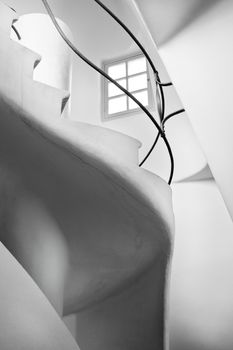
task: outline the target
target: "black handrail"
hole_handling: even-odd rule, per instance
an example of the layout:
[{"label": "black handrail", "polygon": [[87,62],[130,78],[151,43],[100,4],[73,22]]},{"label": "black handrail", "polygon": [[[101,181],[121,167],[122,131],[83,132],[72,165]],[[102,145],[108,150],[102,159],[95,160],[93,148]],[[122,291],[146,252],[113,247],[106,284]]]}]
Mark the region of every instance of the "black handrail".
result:
[{"label": "black handrail", "polygon": [[[164,132],[164,126],[166,121],[172,117],[185,111],[186,110],[179,110],[173,113],[165,118],[167,120],[164,120],[165,110],[165,99],[164,94],[163,87],[167,87],[173,85],[172,82],[165,83],[161,83],[160,79],[159,74],[153,62],[145,48],[143,46],[132,32],[114,13],[105,5],[99,0],[94,0],[97,4],[101,6],[115,21],[126,31],[142,52],[146,58],[151,67],[152,70],[156,78],[155,81],[156,82],[156,86],[159,86],[158,97],[160,101],[157,103],[161,104],[161,110],[159,107],[158,114],[159,112],[160,124],[161,128]],[[158,141],[158,140],[161,135],[160,131],[158,131],[157,135],[153,144],[143,160],[139,163],[140,168],[145,162],[148,158],[154,149]]]},{"label": "black handrail", "polygon": [[155,67],[155,66],[147,51],[132,32],[116,15],[105,5],[100,1],[98,0],[94,0],[97,4],[103,8],[116,22],[125,30],[137,45],[143,53],[144,55],[147,59],[151,67],[157,78],[156,83],[157,83],[162,86],[169,86],[173,85],[172,82],[164,83],[161,82],[159,78],[159,74]]},{"label": "black handrail", "polygon": [[[160,136],[160,132],[158,132],[154,142],[149,151],[141,162],[140,162],[139,166],[141,167],[146,161],[154,149],[158,141]],[[162,125],[164,128],[165,123],[171,118],[174,116],[182,113],[186,111],[183,109],[181,109],[177,111],[170,114],[164,118]]]},{"label": "black handrail", "polygon": [[122,91],[138,105],[146,114],[158,130],[159,134],[163,139],[167,148],[169,155],[171,163],[170,175],[169,177],[168,184],[171,184],[174,172],[174,160],[171,148],[169,143],[165,135],[164,131],[143,104],[136,99],[135,97],[112,78],[105,72],[93,63],[80,52],[68,38],[63,31],[59,25],[47,1],[48,0],[42,0],[43,3],[56,29],[63,39],[76,55],[77,55],[83,60],[90,66],[107,79],[120,89]]},{"label": "black handrail", "polygon": [[[13,23],[12,26],[11,26],[15,33],[19,41],[20,39],[21,41],[21,37],[18,31],[14,25]],[[16,13],[16,11],[13,7],[9,7],[10,9]]]},{"label": "black handrail", "polygon": [[136,44],[142,52],[146,58],[151,67],[155,77],[155,81],[159,86],[160,93],[161,97],[161,114],[159,115],[161,124],[164,117],[165,109],[165,100],[164,95],[163,86],[169,86],[173,84],[171,83],[162,83],[159,76],[159,73],[155,67],[154,63],[153,62],[148,53],[144,47],[139,41],[129,28],[106,6],[99,0],[94,0],[97,4],[103,8],[117,23],[124,29]]},{"label": "black handrail", "polygon": [[163,125],[171,118],[172,118],[172,117],[185,112],[185,109],[181,109],[179,110],[174,112],[170,114],[164,118]]},{"label": "black handrail", "polygon": [[12,23],[12,28],[14,31],[19,41],[20,39],[21,41],[21,37],[18,31],[14,25]]}]

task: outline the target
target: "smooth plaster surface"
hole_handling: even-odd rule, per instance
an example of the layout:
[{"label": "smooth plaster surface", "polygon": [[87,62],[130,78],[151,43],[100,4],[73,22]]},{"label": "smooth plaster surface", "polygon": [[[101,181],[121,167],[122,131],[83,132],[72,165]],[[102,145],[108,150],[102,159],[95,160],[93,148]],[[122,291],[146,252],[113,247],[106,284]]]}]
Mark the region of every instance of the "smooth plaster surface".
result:
[{"label": "smooth plaster surface", "polygon": [[[49,2],[56,16],[63,19],[71,29],[74,43],[80,51],[100,67],[105,60],[118,58],[140,52],[137,47],[126,33],[92,0],[80,0],[67,2],[50,0]],[[102,84],[101,77],[78,58],[73,55],[73,68],[71,110],[71,119],[108,128],[131,136],[139,140],[142,144],[139,155],[139,160],[143,159],[153,143],[156,136],[156,130],[147,116],[142,113],[134,113],[130,116],[103,121],[101,101]],[[175,170],[175,180],[179,180],[200,171],[206,164],[206,160],[194,133],[186,114],[174,117],[174,122],[170,120],[167,124],[167,135],[171,143],[176,163]],[[169,77],[158,53],[153,34],[153,30],[142,16],[144,7],[147,9],[146,2],[142,4],[131,0],[104,0],[105,4],[124,21],[143,44],[153,59],[163,81],[169,81]],[[145,168],[157,174],[166,180],[169,175],[169,159],[166,148],[161,140],[151,156],[145,164]],[[41,2],[30,2],[22,0],[16,3],[12,2],[20,14],[32,12],[45,12]],[[182,104],[173,88],[165,88],[167,102],[166,115],[182,107]],[[178,14],[188,12],[194,3],[186,2],[184,9],[180,9],[182,1],[176,0],[178,5],[174,11]],[[155,2],[152,7],[151,13],[156,12],[155,8],[159,7],[161,11],[172,5],[166,1],[159,4]],[[151,112],[157,117],[156,109]],[[33,37],[40,36],[37,31]]]},{"label": "smooth plaster surface", "polygon": [[[36,349],[45,348],[54,349],[75,348],[72,338],[66,332],[59,320],[52,317],[50,302],[60,316],[79,311],[80,329],[80,339],[82,349],[110,348],[115,349],[122,343],[121,349],[138,348],[152,349],[155,345],[162,349],[166,341],[166,286],[173,236],[173,217],[170,188],[163,180],[148,171],[140,169],[104,146],[101,142],[97,143],[87,132],[78,134],[72,123],[65,119],[48,118],[50,105],[60,91],[37,82],[33,82],[27,66],[32,60],[28,60],[28,50],[21,47],[21,60],[17,68],[10,50],[17,44],[11,42],[6,45],[5,53],[10,58],[7,65],[12,65],[15,71],[14,83],[11,68],[4,70],[6,90],[2,81],[0,106],[1,210],[2,219],[1,240],[18,261],[14,263],[15,273],[19,273],[20,285],[31,293],[44,293],[42,301],[33,300],[30,319],[36,315],[41,317],[35,334],[28,319],[23,329],[19,328],[12,338],[12,314],[4,314],[4,326],[0,341],[4,349]],[[0,291],[5,308],[10,309],[16,297],[16,287],[10,295],[7,290],[12,288],[12,280]],[[13,320],[22,324],[27,315],[27,298],[14,312]],[[3,249],[2,257],[6,266],[12,267],[11,254]],[[43,333],[47,318],[54,332]],[[38,286],[27,285],[28,273]],[[43,100],[43,109],[39,109],[42,99],[47,94],[52,97]],[[3,63],[7,66],[3,44]],[[136,305],[141,305],[137,313],[133,313]],[[25,270],[20,276],[20,263]],[[44,313],[42,306],[48,297]],[[89,329],[85,324],[88,315]],[[96,315],[101,320],[102,330],[98,321]],[[33,107],[29,102],[33,95]],[[139,335],[133,341],[132,334]],[[38,335],[41,342],[35,343]],[[50,335],[56,339],[50,342]],[[106,325],[107,332],[102,332]],[[0,276],[5,279],[3,271]]]},{"label": "smooth plaster surface", "polygon": [[233,124],[232,120],[233,110],[232,88],[231,83],[233,75],[232,65],[233,55],[232,34],[233,36],[233,2],[229,0],[219,2],[185,29],[176,37],[161,48],[160,52],[169,71],[187,111],[188,115],[208,161],[211,170],[224,199],[227,207],[233,218],[233,204],[232,181],[233,173],[232,162],[233,140],[232,136]]}]

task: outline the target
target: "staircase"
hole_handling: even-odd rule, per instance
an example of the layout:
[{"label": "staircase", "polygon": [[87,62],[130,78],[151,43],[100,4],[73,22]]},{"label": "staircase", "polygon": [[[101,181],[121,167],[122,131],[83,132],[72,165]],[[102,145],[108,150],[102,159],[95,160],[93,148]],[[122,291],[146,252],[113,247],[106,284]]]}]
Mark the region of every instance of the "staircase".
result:
[{"label": "staircase", "polygon": [[[0,277],[3,285],[0,290],[0,349],[79,349],[95,350],[100,349],[165,349],[167,345],[166,326],[166,286],[172,241],[173,219],[170,188],[160,177],[138,167],[138,141],[125,135],[95,126],[71,121],[60,117],[70,93],[33,80],[33,69],[44,58],[10,39],[11,26],[17,19],[16,13],[0,1],[0,75],[0,166],[1,216]],[[77,342],[71,337],[62,320],[62,316],[77,314]]]}]

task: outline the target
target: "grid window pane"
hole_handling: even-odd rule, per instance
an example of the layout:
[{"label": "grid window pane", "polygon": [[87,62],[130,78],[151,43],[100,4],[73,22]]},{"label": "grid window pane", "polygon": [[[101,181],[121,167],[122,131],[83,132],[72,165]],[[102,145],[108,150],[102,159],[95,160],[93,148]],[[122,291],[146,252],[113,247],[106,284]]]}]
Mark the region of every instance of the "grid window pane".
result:
[{"label": "grid window pane", "polygon": [[127,100],[126,96],[123,96],[119,97],[113,98],[108,101],[108,114],[112,114],[122,112],[127,110]]},{"label": "grid window pane", "polygon": [[142,89],[146,89],[147,87],[147,74],[145,73],[146,74],[142,74],[132,77],[131,76],[128,80],[128,90],[130,91],[134,91]]},{"label": "grid window pane", "polygon": [[[117,62],[108,63],[105,67],[105,71],[114,79],[125,89],[135,96],[144,106],[149,107],[150,99],[150,91],[151,87],[148,81],[148,70],[146,58],[142,56],[136,56],[132,57],[128,57]],[[104,88],[105,92],[103,96],[104,108],[105,114],[110,117],[116,114],[126,114],[138,109],[139,109],[138,105],[122,92],[122,90],[118,88],[112,83],[106,80],[105,79]]]},{"label": "grid window pane", "polygon": [[134,59],[129,61],[128,64],[128,74],[131,75],[136,74],[141,72],[145,72],[147,70],[146,59],[143,57],[139,57],[141,58]]},{"label": "grid window pane", "polygon": [[[119,95],[123,93],[121,90],[112,83],[108,83],[108,96],[111,97]],[[122,87],[126,88],[126,79],[121,79],[123,80],[119,80],[118,82]]]},{"label": "grid window pane", "polygon": [[121,78],[126,76],[126,64],[124,61],[123,63],[117,64],[109,67],[108,69],[108,73],[112,78],[117,79]]},{"label": "grid window pane", "polygon": [[[134,93],[133,96],[139,100],[144,106],[147,106],[148,104],[148,93],[146,89],[145,91],[137,92],[139,93]],[[129,99],[129,107],[130,111],[132,109],[139,108],[139,107],[133,100]]]}]

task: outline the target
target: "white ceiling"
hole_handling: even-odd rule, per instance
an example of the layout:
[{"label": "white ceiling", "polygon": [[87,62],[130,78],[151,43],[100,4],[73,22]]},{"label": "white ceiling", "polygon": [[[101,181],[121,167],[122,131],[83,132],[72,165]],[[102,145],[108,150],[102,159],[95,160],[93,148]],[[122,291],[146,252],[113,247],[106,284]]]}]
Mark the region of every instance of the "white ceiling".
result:
[{"label": "white ceiling", "polygon": [[201,15],[211,7],[221,0],[135,0],[146,22],[157,45],[159,45],[163,43],[175,35],[197,17]]},{"label": "white ceiling", "polygon": [[[200,15],[210,7],[220,0],[135,0],[145,19],[157,44],[160,44],[167,40],[178,32],[195,18]],[[102,10],[98,8],[98,5],[92,0],[49,0],[49,2],[57,16],[62,17],[70,26],[72,31],[75,32],[78,28],[80,31],[80,24],[88,20],[88,13],[94,11],[96,12],[96,16],[101,15]],[[45,12],[43,5],[41,0],[6,0],[6,3],[15,8],[20,14],[34,12]],[[124,10],[122,1],[116,0],[103,0],[103,3],[114,8],[119,8],[120,11]],[[106,20],[101,22],[104,27],[106,31]],[[128,19],[130,22],[130,14]]]}]

